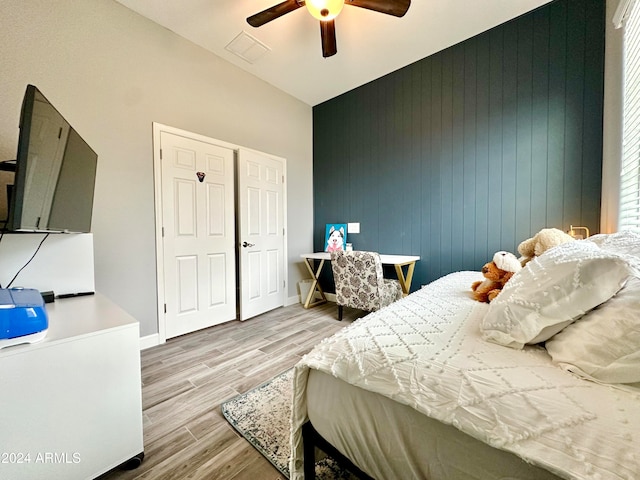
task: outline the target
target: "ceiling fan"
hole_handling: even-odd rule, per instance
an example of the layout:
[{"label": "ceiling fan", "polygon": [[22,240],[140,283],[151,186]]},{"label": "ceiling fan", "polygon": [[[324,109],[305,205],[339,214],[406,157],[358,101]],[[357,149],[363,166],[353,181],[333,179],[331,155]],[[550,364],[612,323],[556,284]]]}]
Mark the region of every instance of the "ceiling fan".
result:
[{"label": "ceiling fan", "polygon": [[411,0],[285,0],[285,1],[253,15],[247,18],[247,22],[254,27],[261,26],[301,7],[306,6],[311,15],[320,20],[321,34],[323,57],[329,57],[337,53],[337,49],[334,19],[341,11],[345,4],[355,6],[398,17],[404,16],[410,5]]}]

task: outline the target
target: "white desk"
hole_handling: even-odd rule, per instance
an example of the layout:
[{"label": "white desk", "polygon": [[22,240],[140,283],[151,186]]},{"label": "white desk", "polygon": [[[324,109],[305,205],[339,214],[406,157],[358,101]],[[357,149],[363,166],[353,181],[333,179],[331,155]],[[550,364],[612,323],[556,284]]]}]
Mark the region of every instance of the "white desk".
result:
[{"label": "white desk", "polygon": [[[319,283],[319,276],[325,262],[331,258],[330,252],[316,252],[312,253],[301,254],[301,258],[304,258],[304,263],[312,277],[313,282],[303,306],[308,308],[325,303],[327,299]],[[411,283],[416,262],[420,260],[420,256],[408,255],[400,255],[380,254],[381,261],[385,265],[393,265],[404,295],[408,295],[410,290]],[[316,290],[322,298],[315,300],[315,295]],[[407,265],[407,272],[405,276],[403,269]],[[315,261],[319,261],[318,267],[315,267]]]}]

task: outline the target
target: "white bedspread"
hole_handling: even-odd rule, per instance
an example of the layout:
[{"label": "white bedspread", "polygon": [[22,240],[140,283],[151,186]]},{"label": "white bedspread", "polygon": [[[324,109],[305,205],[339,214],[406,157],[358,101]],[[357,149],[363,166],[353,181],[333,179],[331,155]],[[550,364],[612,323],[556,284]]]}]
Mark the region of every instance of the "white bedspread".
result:
[{"label": "white bedspread", "polygon": [[543,347],[532,347],[516,350],[485,342],[480,338],[479,323],[488,306],[474,301],[470,295],[470,284],[481,277],[478,272],[458,272],[442,278],[390,306],[353,323],[319,345],[301,360],[295,369],[292,426],[291,479],[302,479],[302,444],[300,428],[307,419],[304,393],[309,368],[320,370],[361,388],[384,395],[454,427],[494,447],[508,451],[563,478],[572,479],[640,479],[640,390],[616,388],[579,379],[553,365]]}]

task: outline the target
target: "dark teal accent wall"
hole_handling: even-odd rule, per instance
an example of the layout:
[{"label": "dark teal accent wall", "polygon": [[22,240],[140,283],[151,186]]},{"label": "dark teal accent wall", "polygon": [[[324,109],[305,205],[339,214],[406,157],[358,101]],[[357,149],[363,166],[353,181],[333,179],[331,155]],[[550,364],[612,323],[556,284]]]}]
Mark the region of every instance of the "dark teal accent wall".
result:
[{"label": "dark teal accent wall", "polygon": [[585,226],[597,233],[600,219],[605,2],[589,0],[559,0],[319,105],[313,108],[314,188],[314,249],[323,250],[325,223],[359,222],[361,233],[349,235],[355,249],[422,256],[414,275],[412,290],[443,275],[457,270],[479,270],[499,249],[517,253],[517,244],[545,227],[569,228],[570,224]]}]

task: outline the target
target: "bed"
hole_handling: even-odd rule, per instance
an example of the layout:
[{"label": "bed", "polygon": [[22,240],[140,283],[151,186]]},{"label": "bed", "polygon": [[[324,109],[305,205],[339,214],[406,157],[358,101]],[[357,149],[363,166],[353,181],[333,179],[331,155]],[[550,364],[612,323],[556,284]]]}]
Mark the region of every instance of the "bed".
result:
[{"label": "bed", "polygon": [[473,301],[469,285],[482,277],[479,272],[456,272],[437,280],[397,302],[359,320],[319,344],[296,365],[294,373],[290,470],[292,479],[304,478],[305,454],[302,430],[316,432],[317,437],[371,478],[384,479],[629,479],[640,478],[640,239],[640,234],[625,233],[601,235],[559,246],[536,258],[512,278],[491,305]]}]

